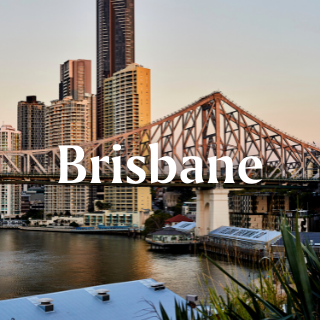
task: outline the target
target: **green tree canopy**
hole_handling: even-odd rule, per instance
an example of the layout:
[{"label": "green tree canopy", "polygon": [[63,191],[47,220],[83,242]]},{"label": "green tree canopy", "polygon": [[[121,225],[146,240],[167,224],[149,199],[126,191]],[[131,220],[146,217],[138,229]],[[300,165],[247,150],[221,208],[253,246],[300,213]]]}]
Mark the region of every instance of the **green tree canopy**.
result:
[{"label": "green tree canopy", "polygon": [[177,205],[172,208],[175,216],[182,213],[182,207],[183,203],[187,201],[191,201],[192,198],[196,196],[195,192],[194,192],[192,187],[168,187],[167,190],[169,192],[173,191],[175,192],[179,192],[180,194],[178,198]]},{"label": "green tree canopy", "polygon": [[145,221],[145,227],[144,234],[146,235],[159,229],[163,227],[166,220],[172,217],[170,216],[172,215],[162,212],[161,210],[157,210],[156,212]]},{"label": "green tree canopy", "polygon": [[24,214],[21,218],[23,220],[28,220],[29,218],[34,219],[43,219],[43,215],[44,211],[42,210],[37,210],[31,209],[33,210],[30,210]]},{"label": "green tree canopy", "polygon": [[109,203],[104,202],[100,201],[97,201],[95,204],[96,207],[100,210],[106,210],[110,209],[112,205]]}]

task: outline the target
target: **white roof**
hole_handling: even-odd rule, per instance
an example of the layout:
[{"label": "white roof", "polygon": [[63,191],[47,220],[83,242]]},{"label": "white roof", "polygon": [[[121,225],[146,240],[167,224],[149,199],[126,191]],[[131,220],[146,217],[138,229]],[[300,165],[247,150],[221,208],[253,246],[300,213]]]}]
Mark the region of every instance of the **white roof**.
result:
[{"label": "white roof", "polygon": [[222,226],[214,230],[209,233],[209,236],[219,236],[219,237],[232,239],[252,241],[261,242],[267,242],[278,239],[281,235],[281,232],[270,230],[252,229],[233,227],[231,227]]},{"label": "white roof", "polygon": [[190,232],[196,227],[196,223],[194,222],[188,222],[183,221],[171,227],[179,231],[186,232]]},{"label": "white roof", "polygon": [[[160,302],[168,314],[170,319],[176,319],[175,314],[175,300],[180,304],[186,304],[185,300],[167,288],[155,291],[151,286],[158,283],[152,279],[144,279],[142,280],[104,285],[53,293],[43,294],[35,296],[0,301],[0,319],[8,319],[57,320],[69,320],[100,319],[134,320],[150,318],[153,314],[148,312],[150,305],[154,306],[154,311],[160,313]],[[54,312],[47,313],[38,307],[39,303],[43,298],[53,300]],[[110,301],[103,302],[96,297],[97,291],[101,290],[106,291],[110,291]]]}]

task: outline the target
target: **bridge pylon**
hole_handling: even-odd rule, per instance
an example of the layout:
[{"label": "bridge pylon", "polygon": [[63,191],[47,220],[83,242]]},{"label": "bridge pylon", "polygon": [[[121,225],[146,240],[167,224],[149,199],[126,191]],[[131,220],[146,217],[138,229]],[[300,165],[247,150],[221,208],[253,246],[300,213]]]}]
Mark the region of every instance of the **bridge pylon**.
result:
[{"label": "bridge pylon", "polygon": [[229,226],[229,213],[228,198],[229,190],[222,187],[218,187],[214,189],[200,189],[196,191],[197,197],[196,225],[196,236],[205,236],[211,231],[221,226]]}]

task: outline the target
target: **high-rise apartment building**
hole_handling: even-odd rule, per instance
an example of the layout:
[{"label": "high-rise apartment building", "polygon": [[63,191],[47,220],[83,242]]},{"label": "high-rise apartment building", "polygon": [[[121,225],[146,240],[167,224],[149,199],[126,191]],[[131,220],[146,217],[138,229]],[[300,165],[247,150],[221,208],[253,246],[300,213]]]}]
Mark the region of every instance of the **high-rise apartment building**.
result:
[{"label": "high-rise apartment building", "polygon": [[106,137],[103,131],[103,82],[105,78],[111,77],[114,73],[123,69],[130,64],[134,63],[135,59],[134,36],[134,0],[97,0],[97,97],[98,127],[98,138]]},{"label": "high-rise apartment building", "polygon": [[[91,141],[96,139],[96,96],[89,94],[85,94],[83,100],[73,100],[70,96],[63,99],[52,101],[51,105],[46,108],[45,127],[45,147],[56,147],[60,145],[79,145],[86,142]],[[76,184],[69,184],[71,185],[51,186],[45,186],[45,214],[71,214],[73,215],[85,213],[88,209],[89,203],[89,187],[83,186]]]},{"label": "high-rise apartment building", "polygon": [[22,150],[35,150],[44,148],[45,112],[45,104],[37,100],[36,96],[27,96],[25,101],[20,101],[18,104],[18,130],[22,133],[21,144]]},{"label": "high-rise apartment building", "polygon": [[[136,129],[145,125],[150,122],[151,117],[150,110],[151,101],[150,100],[151,95],[150,90],[150,69],[147,69],[137,64],[133,63],[128,66],[124,69],[117,72],[111,77],[104,80],[104,118],[103,118],[105,137],[110,137]],[[123,212],[139,212],[145,209],[151,209],[151,199],[150,188],[146,187],[133,187],[105,187],[105,201],[112,204],[112,210]],[[128,141],[129,146],[131,141]]]},{"label": "high-rise apartment building", "polygon": [[86,93],[91,94],[91,60],[86,60],[80,59],[78,60],[68,60],[63,64],[60,65],[60,73],[59,96],[59,100],[64,100],[62,99],[71,96],[75,100],[83,100]]},{"label": "high-rise apartment building", "polygon": [[[21,185],[8,185],[0,184],[0,206],[1,218],[14,218],[15,216],[20,214],[21,208],[21,201],[20,197],[21,193]],[[10,125],[2,125],[0,129],[0,151],[21,150],[21,132],[17,130]],[[5,160],[0,160],[0,168],[2,173],[6,173],[11,171],[9,164],[4,161]],[[20,162],[19,157],[15,156],[11,156],[11,161],[16,167],[20,168]]]}]

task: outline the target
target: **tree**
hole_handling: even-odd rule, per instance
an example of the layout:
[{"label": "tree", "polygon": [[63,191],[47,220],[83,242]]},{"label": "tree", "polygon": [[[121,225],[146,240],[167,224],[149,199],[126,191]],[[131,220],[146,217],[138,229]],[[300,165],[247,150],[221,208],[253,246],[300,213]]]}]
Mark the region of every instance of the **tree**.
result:
[{"label": "tree", "polygon": [[171,215],[163,212],[160,210],[158,210],[146,220],[145,223],[144,235],[146,235],[150,233],[163,227],[167,219],[171,218]]},{"label": "tree", "polygon": [[296,203],[298,197],[299,199],[300,207],[305,210],[309,210],[311,212],[316,213],[320,213],[320,196],[312,193],[313,192],[302,192],[299,190],[289,190],[291,191],[287,193],[290,197],[290,209],[295,210],[297,206]]},{"label": "tree", "polygon": [[112,205],[110,203],[106,203],[101,201],[97,201],[95,204],[96,207],[100,210],[106,210],[110,209]]},{"label": "tree", "polygon": [[69,226],[74,227],[79,227],[79,224],[74,221],[70,223]]},{"label": "tree", "polygon": [[182,206],[184,202],[189,201],[194,197],[196,196],[195,192],[193,191],[191,187],[168,187],[167,190],[168,192],[172,191],[179,192],[180,194],[178,198],[177,204],[172,208],[175,216],[182,213]]},{"label": "tree", "polygon": [[155,188],[151,188],[152,201],[154,201],[156,198],[156,192]]},{"label": "tree", "polygon": [[28,220],[29,218],[34,219],[43,219],[43,215],[44,211],[42,210],[36,210],[32,209],[30,210],[24,214],[21,218],[23,219],[21,220]]},{"label": "tree", "polygon": [[176,206],[173,207],[174,216],[178,215],[182,213],[182,204],[179,200],[177,204],[176,205]]}]

